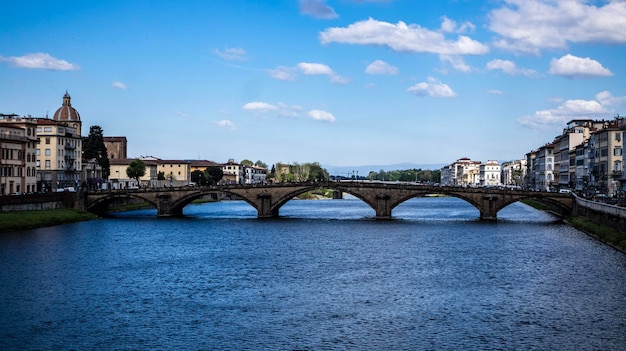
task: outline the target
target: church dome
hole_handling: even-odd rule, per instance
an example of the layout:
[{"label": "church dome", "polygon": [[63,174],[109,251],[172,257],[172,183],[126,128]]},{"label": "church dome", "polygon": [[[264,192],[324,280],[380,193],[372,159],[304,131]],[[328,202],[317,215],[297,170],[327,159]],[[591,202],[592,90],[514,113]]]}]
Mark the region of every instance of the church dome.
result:
[{"label": "church dome", "polygon": [[53,119],[57,121],[80,121],[80,116],[77,110],[71,106],[71,98],[67,91],[66,92],[63,98],[63,103],[61,107],[55,112]]}]

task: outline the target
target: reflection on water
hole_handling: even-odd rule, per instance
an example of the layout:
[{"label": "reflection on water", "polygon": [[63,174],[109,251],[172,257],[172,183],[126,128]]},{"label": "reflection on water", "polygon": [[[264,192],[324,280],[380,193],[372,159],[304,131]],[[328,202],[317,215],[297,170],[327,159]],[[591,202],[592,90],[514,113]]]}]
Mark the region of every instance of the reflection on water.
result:
[{"label": "reflection on water", "polygon": [[257,220],[254,208],[242,201],[199,204],[185,207],[185,218],[157,218],[154,210],[130,211],[107,219],[0,236],[0,316],[0,349],[215,349],[286,350],[299,349],[488,350],[492,349],[617,350],[626,346],[626,256],[592,240],[549,215],[516,202],[499,213],[499,223],[478,222],[479,212],[466,202],[452,198],[412,199],[393,210],[393,221],[374,221],[374,211],[359,200],[291,201],[280,209],[281,219]]}]

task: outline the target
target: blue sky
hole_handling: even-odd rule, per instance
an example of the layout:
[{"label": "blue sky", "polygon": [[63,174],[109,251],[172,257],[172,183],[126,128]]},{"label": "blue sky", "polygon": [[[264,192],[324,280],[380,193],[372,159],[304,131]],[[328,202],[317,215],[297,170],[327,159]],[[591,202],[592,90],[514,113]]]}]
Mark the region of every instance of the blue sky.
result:
[{"label": "blue sky", "polygon": [[83,122],[85,135],[91,125],[100,125],[108,136],[127,136],[129,157],[150,155],[165,159],[258,160],[271,164],[278,162],[319,162],[324,165],[349,166],[402,163],[433,164],[449,163],[464,156],[483,161],[520,159],[529,151],[551,141],[570,120],[578,118],[612,119],[616,114],[626,114],[626,1],[540,0],[416,0],[136,1],[24,1],[4,3],[0,32],[0,113],[40,116],[53,115],[67,89]]}]

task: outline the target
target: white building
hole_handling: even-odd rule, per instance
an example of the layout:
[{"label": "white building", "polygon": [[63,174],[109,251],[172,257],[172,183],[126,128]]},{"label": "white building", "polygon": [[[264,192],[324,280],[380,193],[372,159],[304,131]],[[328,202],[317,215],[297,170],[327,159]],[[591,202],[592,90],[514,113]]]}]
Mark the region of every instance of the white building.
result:
[{"label": "white building", "polygon": [[479,169],[479,177],[481,186],[497,186],[502,184],[500,179],[501,173],[501,168],[498,162],[494,160],[490,160],[486,162],[488,163],[480,164]]}]

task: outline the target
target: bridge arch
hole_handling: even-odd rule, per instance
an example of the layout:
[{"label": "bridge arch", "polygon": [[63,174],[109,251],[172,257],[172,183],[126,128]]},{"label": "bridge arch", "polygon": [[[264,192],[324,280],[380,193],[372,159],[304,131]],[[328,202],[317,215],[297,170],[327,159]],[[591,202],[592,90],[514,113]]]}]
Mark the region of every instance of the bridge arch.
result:
[{"label": "bridge arch", "polygon": [[134,199],[139,199],[149,204],[153,207],[158,210],[158,204],[150,197],[146,196],[142,196],[141,193],[135,193],[128,192],[124,193],[105,193],[104,195],[100,196],[89,202],[85,209],[88,211],[99,215],[103,215],[108,212],[108,208],[111,204],[121,200]]}]

